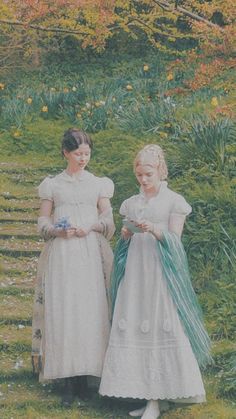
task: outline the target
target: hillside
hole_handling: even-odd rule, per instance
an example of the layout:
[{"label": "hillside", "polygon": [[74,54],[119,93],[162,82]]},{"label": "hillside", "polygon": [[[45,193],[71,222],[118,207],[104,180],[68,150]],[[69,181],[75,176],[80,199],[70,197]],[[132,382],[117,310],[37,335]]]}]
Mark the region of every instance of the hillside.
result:
[{"label": "hillside", "polygon": [[0,91],[0,143],[2,152],[0,210],[1,227],[0,238],[1,265],[0,290],[1,307],[0,322],[0,417],[5,419],[16,418],[78,418],[85,419],[124,418],[131,404],[127,402],[102,399],[94,392],[90,402],[81,402],[68,411],[60,407],[60,384],[40,385],[31,368],[31,326],[34,283],[38,256],[44,242],[38,237],[36,225],[39,204],[36,187],[47,174],[53,175],[63,170],[65,163],[60,154],[60,140],[63,132],[70,126],[80,127],[91,133],[94,141],[94,149],[89,170],[98,175],[106,175],[112,178],[116,188],[113,206],[117,230],[112,246],[118,238],[121,221],[118,213],[120,202],[138,190],[132,167],[133,156],[145,144],[158,142],[165,150],[168,162],[170,187],[183,194],[193,207],[193,212],[186,225],[183,240],[188,254],[194,287],[201,302],[207,327],[212,338],[215,364],[203,373],[209,402],[200,406],[176,407],[161,416],[167,419],[236,419],[236,408],[234,400],[236,390],[235,371],[235,344],[233,340],[235,331],[235,261],[236,257],[235,240],[235,163],[236,159],[235,134],[234,74],[230,69],[206,87],[195,90],[186,87],[186,80],[190,77],[191,69],[178,66],[160,56],[149,55],[143,60],[138,58],[115,62],[83,64],[76,69],[67,65],[65,73],[60,67],[52,72],[50,68],[4,82]]}]

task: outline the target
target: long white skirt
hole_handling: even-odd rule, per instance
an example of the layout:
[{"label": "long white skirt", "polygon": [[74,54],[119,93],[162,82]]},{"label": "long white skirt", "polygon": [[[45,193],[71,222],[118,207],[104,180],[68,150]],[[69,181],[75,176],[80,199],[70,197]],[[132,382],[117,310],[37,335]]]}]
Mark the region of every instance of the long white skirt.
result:
[{"label": "long white skirt", "polygon": [[173,399],[177,401],[183,398],[187,402],[201,402],[205,400],[205,392],[199,368],[197,362],[178,316],[176,308],[168,291],[166,283],[162,276],[162,271],[154,237],[148,234],[134,234],[129,248],[125,274],[118,291],[109,344],[105,359],[99,394],[110,396],[146,399]]}]

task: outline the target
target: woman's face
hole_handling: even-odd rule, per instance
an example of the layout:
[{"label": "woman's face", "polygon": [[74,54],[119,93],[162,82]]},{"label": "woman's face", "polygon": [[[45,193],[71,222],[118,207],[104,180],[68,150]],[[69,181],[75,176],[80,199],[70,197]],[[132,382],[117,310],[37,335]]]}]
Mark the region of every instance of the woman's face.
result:
[{"label": "woman's face", "polygon": [[158,190],[160,183],[160,175],[157,167],[147,164],[138,164],[135,169],[135,174],[138,181],[141,187],[144,192],[155,192]]},{"label": "woman's face", "polygon": [[68,165],[77,166],[79,167],[77,168],[83,169],[86,167],[89,162],[91,154],[91,150],[88,144],[81,144],[77,149],[69,152],[65,150],[64,149],[64,154],[68,162]]}]

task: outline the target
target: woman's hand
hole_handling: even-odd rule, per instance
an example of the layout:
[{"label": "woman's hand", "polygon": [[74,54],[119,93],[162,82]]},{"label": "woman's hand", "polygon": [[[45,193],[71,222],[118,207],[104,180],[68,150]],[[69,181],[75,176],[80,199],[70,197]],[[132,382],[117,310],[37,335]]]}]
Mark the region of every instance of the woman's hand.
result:
[{"label": "woman's hand", "polygon": [[76,228],[75,233],[76,236],[80,238],[87,236],[92,230],[92,225],[88,226],[83,226]]},{"label": "woman's hand", "polygon": [[149,221],[143,220],[144,221],[140,221],[137,225],[143,232],[148,232],[154,235],[155,238],[159,240],[162,240],[162,231],[158,228],[156,224]]},{"label": "woman's hand", "polygon": [[136,224],[138,228],[139,227],[143,232],[150,232],[152,233],[154,229],[154,224],[148,221],[144,220],[140,221],[138,221],[140,222]]},{"label": "woman's hand", "polygon": [[121,231],[121,235],[124,240],[128,240],[133,234],[132,232],[125,227],[122,227]]},{"label": "woman's hand", "polygon": [[55,235],[55,237],[64,238],[64,239],[68,239],[76,235],[76,229],[74,228],[62,229],[56,228],[58,229],[54,229]]}]

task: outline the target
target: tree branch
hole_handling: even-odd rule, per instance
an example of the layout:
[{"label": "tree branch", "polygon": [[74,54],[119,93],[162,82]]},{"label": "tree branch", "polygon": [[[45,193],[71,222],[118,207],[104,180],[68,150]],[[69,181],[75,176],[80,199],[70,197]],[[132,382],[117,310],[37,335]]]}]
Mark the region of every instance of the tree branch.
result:
[{"label": "tree branch", "polygon": [[204,23],[208,26],[216,29],[216,28],[222,32],[225,30],[218,25],[213,23],[205,18],[202,17],[197,14],[191,12],[177,5],[176,7],[173,5],[164,0],[153,0],[153,2],[162,8],[173,13],[178,14],[180,13],[191,18],[191,19],[199,21]]},{"label": "tree branch", "polygon": [[87,33],[75,30],[66,29],[58,28],[49,28],[38,25],[26,23],[20,21],[16,21],[6,20],[0,19],[0,24],[6,24],[12,26],[21,26],[25,28],[26,29],[28,28],[36,30],[48,32],[67,33],[76,34],[85,36],[88,34]]},{"label": "tree branch", "polygon": [[[182,40],[183,36],[181,35],[173,34],[170,32],[166,32],[161,25],[159,25],[155,23],[155,27],[156,27],[160,28],[155,30],[155,29],[144,22],[139,18],[132,18],[132,20],[127,23],[127,27],[128,25],[129,27],[135,25],[135,21],[139,23],[141,25],[146,27],[154,34],[152,35],[159,34],[165,36],[165,37],[178,39],[181,38]],[[189,38],[189,36],[185,37],[188,38]]]}]

